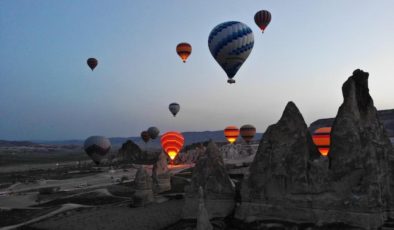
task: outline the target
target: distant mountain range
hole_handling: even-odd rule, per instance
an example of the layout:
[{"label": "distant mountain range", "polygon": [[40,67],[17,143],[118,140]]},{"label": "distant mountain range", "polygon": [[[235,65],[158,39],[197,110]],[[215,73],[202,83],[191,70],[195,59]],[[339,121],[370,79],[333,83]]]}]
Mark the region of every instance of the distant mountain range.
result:
[{"label": "distant mountain range", "polygon": [[[202,142],[210,140],[217,142],[225,142],[226,140],[224,134],[222,130],[218,131],[213,131],[191,132],[183,132],[185,140],[185,145]],[[155,148],[160,148],[160,138],[150,141],[146,144],[142,141],[140,137],[110,137],[111,144],[116,147],[118,147],[128,140],[131,140],[137,144],[142,147]],[[76,140],[67,140],[45,141],[35,141],[30,143],[42,144],[59,145],[83,145],[84,140],[74,139]],[[256,133],[254,140],[260,140],[262,136],[262,133]]]},{"label": "distant mountain range", "polygon": [[22,146],[33,147],[39,146],[39,144],[28,141],[12,141],[0,140],[0,147],[18,147]]},{"label": "distant mountain range", "polygon": [[[222,129],[218,131],[187,132],[183,132],[185,139],[185,145],[207,141],[211,139],[216,142],[226,142]],[[84,140],[75,139],[73,140],[39,141],[12,141],[0,140],[0,147],[12,147],[25,146],[36,147],[41,144],[50,145],[83,145]],[[119,147],[128,140],[131,140],[143,148],[160,148],[160,138],[150,141],[146,144],[142,141],[140,137],[112,137],[109,138],[111,142],[114,147]],[[378,115],[383,124],[386,129],[387,133],[394,143],[394,109],[389,110],[382,110],[378,111]],[[319,119],[311,123],[309,129],[312,133],[318,128],[328,126],[332,126],[335,118],[326,118],[324,119]],[[256,133],[254,140],[260,140],[262,137],[262,133]]]}]

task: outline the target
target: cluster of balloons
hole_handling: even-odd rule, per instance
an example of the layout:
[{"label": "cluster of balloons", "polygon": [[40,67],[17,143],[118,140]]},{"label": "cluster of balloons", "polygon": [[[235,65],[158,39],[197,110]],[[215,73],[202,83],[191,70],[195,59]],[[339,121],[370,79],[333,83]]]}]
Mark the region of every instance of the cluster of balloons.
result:
[{"label": "cluster of balloons", "polygon": [[328,156],[330,148],[330,139],[331,127],[323,127],[314,131],[312,138],[314,143],[317,147],[321,155],[325,157]]},{"label": "cluster of balloons", "polygon": [[153,140],[157,138],[160,132],[160,130],[156,127],[149,127],[151,128],[147,128],[149,129],[145,131],[142,131],[140,135],[142,140],[146,143],[151,139],[153,139]]},{"label": "cluster of balloons", "polygon": [[[227,82],[231,84],[235,83],[234,77],[238,71],[250,54],[254,45],[254,36],[252,31],[245,23],[234,21],[229,21],[220,24],[213,28],[208,37],[208,47],[213,57],[226,73],[228,78]],[[84,148],[86,152],[93,160],[98,165],[109,151],[111,147],[111,143],[106,137],[100,136],[92,136],[87,138],[84,144]],[[161,138],[162,147],[172,160],[174,159],[183,146],[184,142],[184,138],[181,133],[173,131],[164,134]],[[234,143],[240,134],[243,139],[248,143],[252,140],[256,132],[255,126],[250,125],[244,125],[239,129],[235,126],[228,126],[224,131],[225,136],[230,143]],[[262,10],[255,13],[254,20],[263,33],[271,20],[271,13],[266,10]],[[185,63],[191,54],[192,50],[192,46],[186,42],[181,42],[176,47],[176,51],[180,58]],[[141,138],[146,143],[151,139],[156,139],[161,131],[156,127],[150,127],[148,130],[141,132]],[[87,59],[87,64],[92,71],[98,66],[98,60],[94,57]],[[169,105],[170,112],[175,117],[180,109],[180,105],[174,102]]]},{"label": "cluster of balloons", "polygon": [[224,134],[229,143],[232,144],[236,141],[239,135],[241,134],[241,136],[246,143],[250,143],[251,142],[256,133],[256,129],[253,125],[247,124],[245,125],[244,125],[239,129],[235,126],[227,126],[224,130]]}]

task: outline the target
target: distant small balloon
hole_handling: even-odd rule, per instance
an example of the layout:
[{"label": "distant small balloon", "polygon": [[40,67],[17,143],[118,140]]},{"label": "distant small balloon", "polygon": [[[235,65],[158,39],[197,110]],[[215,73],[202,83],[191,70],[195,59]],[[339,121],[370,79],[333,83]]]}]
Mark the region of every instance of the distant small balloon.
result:
[{"label": "distant small balloon", "polygon": [[256,129],[253,125],[247,124],[248,125],[243,125],[240,129],[240,133],[245,142],[248,143],[252,140],[256,133]]},{"label": "distant small balloon", "polygon": [[177,55],[178,54],[181,58],[184,64],[190,55],[192,51],[192,47],[189,43],[183,42],[184,43],[179,43],[176,48]]},{"label": "distant small balloon", "polygon": [[229,143],[232,144],[236,141],[238,137],[240,132],[238,128],[235,126],[229,126],[224,129],[224,134]]},{"label": "distant small balloon", "polygon": [[170,111],[173,115],[175,117],[177,113],[178,113],[180,109],[180,105],[177,103],[172,103],[169,105],[169,109]]},{"label": "distant small balloon", "polygon": [[98,63],[97,59],[93,58],[89,58],[87,61],[88,66],[90,67],[92,71],[95,69],[98,64]]},{"label": "distant small balloon", "polygon": [[89,156],[96,164],[99,164],[102,159],[107,155],[111,147],[111,144],[109,139],[105,137],[101,136],[92,136],[88,138],[87,138],[84,143],[84,149],[85,151]]},{"label": "distant small balloon", "polygon": [[158,136],[160,132],[158,128],[156,127],[151,127],[147,130],[151,139],[156,139]]},{"label": "distant small balloon", "polygon": [[141,136],[142,140],[146,143],[149,141],[150,137],[150,136],[148,132],[149,131],[143,131],[142,133],[141,131]]},{"label": "distant small balloon", "polygon": [[266,28],[269,24],[271,21],[271,13],[269,11],[265,10],[260,10],[262,11],[259,11],[255,14],[254,19],[256,24],[261,30],[264,34],[264,32]]},{"label": "distant small balloon", "polygon": [[330,148],[330,139],[331,127],[323,127],[316,130],[315,131],[312,136],[314,144],[315,144],[319,151],[322,156],[328,156]]}]

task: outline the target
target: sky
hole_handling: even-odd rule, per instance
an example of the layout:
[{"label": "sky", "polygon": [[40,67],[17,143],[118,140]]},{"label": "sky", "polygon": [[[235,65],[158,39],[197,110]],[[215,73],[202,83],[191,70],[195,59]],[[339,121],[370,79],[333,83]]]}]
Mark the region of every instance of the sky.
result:
[{"label": "sky", "polygon": [[[378,109],[394,109],[394,13],[394,0],[333,0],[327,1],[305,0],[214,0],[171,0],[161,1],[131,0],[127,1],[87,0],[1,0],[0,5],[0,139],[15,140],[46,140],[83,139],[92,135],[115,137],[137,136],[150,126],[156,126],[163,132],[172,130],[191,131],[222,130],[229,125],[253,124],[259,132],[264,132],[268,126],[278,121],[287,102],[292,100],[297,105],[308,125],[317,119],[335,116],[342,101],[341,85],[358,67],[370,73],[369,82],[370,92]],[[226,74],[211,56],[207,42],[210,31],[217,25],[227,21],[239,21],[245,23],[253,30],[255,43],[252,52],[235,77],[236,84],[228,85]],[[253,19],[255,13],[261,9],[269,10],[272,15],[272,20],[265,33],[261,33]],[[179,42],[189,42],[193,47],[192,54],[184,65],[174,50]],[[175,119],[168,110],[170,102],[178,102],[182,108]],[[97,57],[99,64],[93,73],[85,63],[88,57]]]}]

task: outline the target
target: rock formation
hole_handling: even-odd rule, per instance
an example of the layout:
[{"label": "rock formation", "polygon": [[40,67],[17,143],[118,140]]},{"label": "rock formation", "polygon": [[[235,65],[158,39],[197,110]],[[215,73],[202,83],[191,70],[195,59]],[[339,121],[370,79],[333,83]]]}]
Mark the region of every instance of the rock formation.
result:
[{"label": "rock formation", "polygon": [[389,208],[390,196],[389,157],[393,155],[391,143],[383,126],[378,117],[377,111],[369,94],[368,83],[369,74],[360,70],[356,70],[353,74],[344,84],[342,88],[344,97],[344,101],[339,110],[336,118],[334,122],[331,134],[332,138],[329,158],[330,160],[330,171],[332,171],[335,181],[340,183],[341,180],[352,178],[351,184],[335,187],[335,193],[349,203],[352,210],[365,211],[379,211],[383,209]]},{"label": "rock formation", "polygon": [[171,190],[171,176],[169,170],[167,166],[168,163],[167,159],[167,155],[163,152],[162,152],[159,157],[158,161],[154,164],[152,171],[152,173],[153,189],[155,193],[160,193],[162,192]]},{"label": "rock formation", "polygon": [[242,202],[236,212],[236,217],[243,220],[252,219],[278,219],[298,223],[315,223],[319,225],[325,224],[342,223],[366,229],[376,229],[383,224],[386,218],[391,217],[390,212],[394,207],[391,193],[393,186],[393,150],[389,139],[378,116],[368,89],[368,73],[356,69],[353,74],[344,84],[342,88],[344,99],[333,124],[331,135],[331,147],[328,159],[320,156],[312,141],[311,136],[301,115],[296,107],[292,102],[288,103],[284,112],[278,123],[270,126],[262,139],[254,160],[250,167],[250,176],[244,181],[241,192]]},{"label": "rock formation", "polygon": [[136,176],[134,182],[135,188],[135,192],[133,196],[133,206],[143,206],[148,203],[150,203],[154,200],[152,188],[152,181],[150,176],[144,167],[140,167],[136,174]]},{"label": "rock formation", "polygon": [[218,148],[212,140],[208,145],[205,154],[199,158],[193,171],[192,178],[190,186],[185,186],[185,204],[183,210],[183,218],[188,219],[194,219],[197,217],[199,190],[200,185],[204,189],[205,203],[210,218],[217,217],[225,217],[234,209],[234,200],[235,192],[234,185],[227,173],[221,156]]},{"label": "rock formation", "polygon": [[198,209],[197,226],[196,230],[213,230],[213,228],[210,222],[210,220],[207,211],[205,207],[204,200],[204,193],[202,187],[200,187],[199,190],[199,204]]},{"label": "rock formation", "polygon": [[158,159],[159,154],[160,156],[160,151],[153,152],[143,151],[141,150],[139,146],[132,141],[131,140],[127,140],[118,151],[118,157],[123,160],[128,161],[132,163],[139,164],[154,164]]}]

